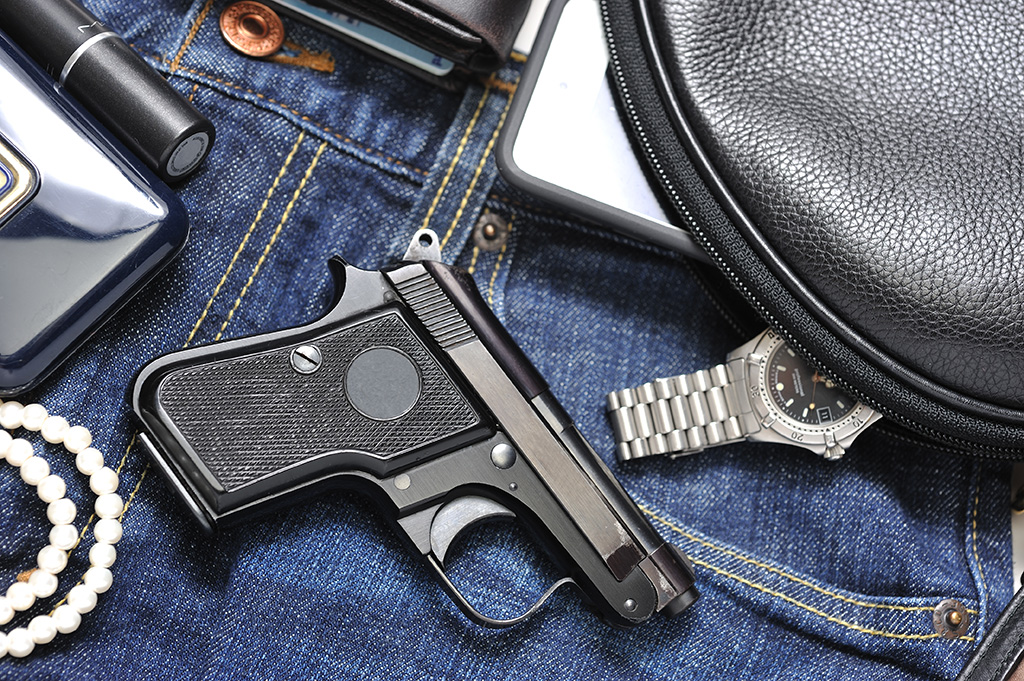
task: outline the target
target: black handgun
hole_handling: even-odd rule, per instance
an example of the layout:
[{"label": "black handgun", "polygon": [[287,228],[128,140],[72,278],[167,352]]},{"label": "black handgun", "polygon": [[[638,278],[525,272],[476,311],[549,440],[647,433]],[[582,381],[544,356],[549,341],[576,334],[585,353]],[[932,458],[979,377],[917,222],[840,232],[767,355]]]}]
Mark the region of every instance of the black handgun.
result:
[{"label": "black handgun", "polygon": [[[137,377],[133,392],[134,408],[144,427],[140,436],[165,476],[206,529],[240,522],[340,485],[368,492],[379,501],[400,535],[421,555],[457,605],[473,622],[492,627],[508,626],[529,616],[562,584],[574,583],[607,622],[624,627],[640,624],[657,611],[675,617],[698,598],[691,564],[678,548],[664,542],[575,427],[541,377],[487,307],[468,273],[441,263],[436,234],[424,229],[415,235],[402,264],[382,271],[364,271],[333,257],[329,264],[337,288],[334,302],[325,317],[305,326],[171,353],[148,364]],[[521,617],[499,620],[483,615],[465,600],[444,572],[445,554],[458,533],[475,522],[501,516],[518,518],[567,574]]]}]

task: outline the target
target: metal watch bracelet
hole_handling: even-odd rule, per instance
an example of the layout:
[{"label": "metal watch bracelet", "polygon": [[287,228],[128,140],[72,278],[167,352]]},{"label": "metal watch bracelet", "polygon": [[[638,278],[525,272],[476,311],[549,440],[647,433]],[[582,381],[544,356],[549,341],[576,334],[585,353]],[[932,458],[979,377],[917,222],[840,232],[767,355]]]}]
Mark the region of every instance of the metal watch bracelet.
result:
[{"label": "metal watch bracelet", "polygon": [[616,439],[616,455],[620,461],[655,455],[681,456],[696,453],[707,447],[740,441],[761,429],[746,393],[744,361],[741,356],[712,368],[668,378],[660,378],[637,387],[613,392],[607,395],[607,409]]}]

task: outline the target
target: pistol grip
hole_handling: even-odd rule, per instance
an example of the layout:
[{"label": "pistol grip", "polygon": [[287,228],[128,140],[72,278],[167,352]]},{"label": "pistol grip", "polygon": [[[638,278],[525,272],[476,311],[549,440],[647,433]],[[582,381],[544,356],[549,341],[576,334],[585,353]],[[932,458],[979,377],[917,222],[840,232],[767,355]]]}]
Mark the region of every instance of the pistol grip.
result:
[{"label": "pistol grip", "polygon": [[[308,326],[172,353],[146,366],[135,383],[134,399],[136,411],[161,445],[166,464],[214,525],[240,520],[314,492],[331,479],[362,471],[381,479],[396,470],[485,436],[492,430],[479,409],[418,336],[400,305],[389,304],[381,293],[380,306],[347,319],[336,311],[349,303],[343,294],[331,314]],[[349,285],[360,275],[348,268]]]}]

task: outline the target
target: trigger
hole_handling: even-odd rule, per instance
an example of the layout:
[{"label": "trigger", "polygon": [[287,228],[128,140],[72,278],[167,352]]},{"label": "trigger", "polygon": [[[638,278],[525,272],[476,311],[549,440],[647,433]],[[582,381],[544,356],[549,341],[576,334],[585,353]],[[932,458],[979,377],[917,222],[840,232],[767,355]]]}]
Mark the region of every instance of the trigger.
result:
[{"label": "trigger", "polygon": [[444,506],[435,516],[430,531],[430,549],[442,567],[444,563],[446,554],[455,538],[465,529],[475,523],[483,520],[502,517],[515,518],[515,514],[505,507],[489,499],[476,496],[458,498]]}]

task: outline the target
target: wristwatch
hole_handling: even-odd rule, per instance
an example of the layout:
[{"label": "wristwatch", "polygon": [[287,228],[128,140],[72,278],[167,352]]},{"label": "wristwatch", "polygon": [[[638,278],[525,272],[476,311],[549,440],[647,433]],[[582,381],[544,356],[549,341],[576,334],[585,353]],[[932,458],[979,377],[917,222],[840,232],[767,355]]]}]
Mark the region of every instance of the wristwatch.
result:
[{"label": "wristwatch", "polygon": [[882,416],[870,407],[843,394],[828,376],[809,366],[779,335],[769,329],[730,353],[722,365],[688,374],[658,379],[637,387],[607,394],[607,409],[616,438],[616,454],[620,461],[655,455],[681,456],[695,453],[709,447],[745,440],[793,444],[810,450],[832,461],[841,458],[856,436]]}]

